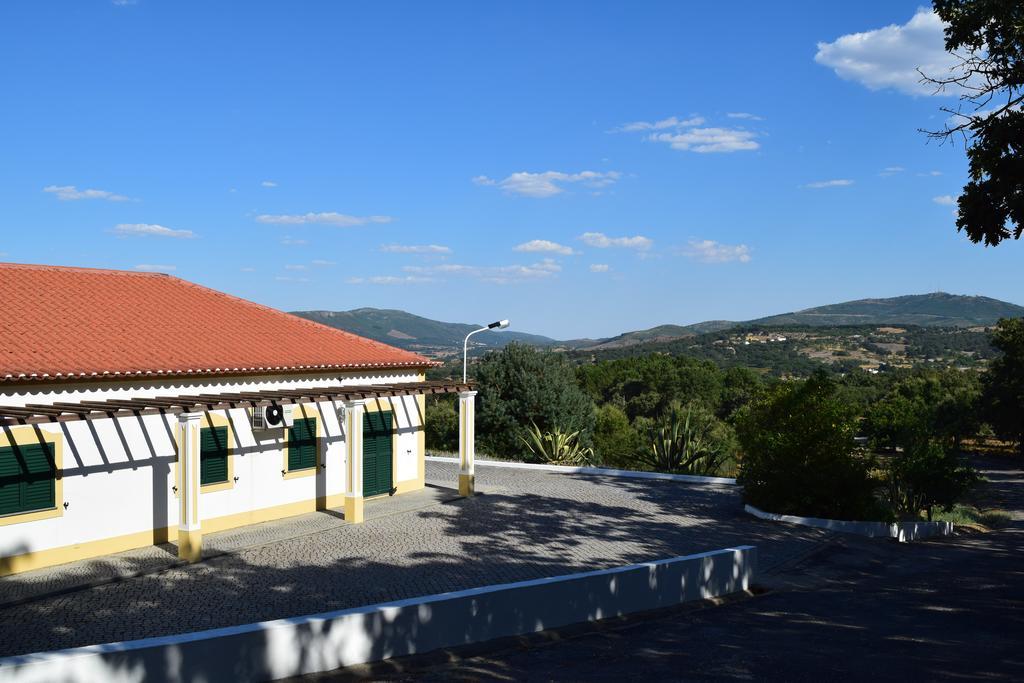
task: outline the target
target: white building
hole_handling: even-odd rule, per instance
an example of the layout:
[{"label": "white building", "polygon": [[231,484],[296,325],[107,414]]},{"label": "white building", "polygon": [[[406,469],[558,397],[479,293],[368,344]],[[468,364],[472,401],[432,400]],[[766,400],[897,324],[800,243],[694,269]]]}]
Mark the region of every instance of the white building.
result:
[{"label": "white building", "polygon": [[177,542],[179,555],[193,561],[201,556],[202,534],[327,508],[343,508],[347,521],[361,522],[364,498],[407,493],[424,487],[424,393],[460,392],[463,464],[459,490],[472,493],[473,394],[468,385],[425,381],[426,358],[161,274],[6,264],[0,264],[0,523],[0,576],[162,542]]}]

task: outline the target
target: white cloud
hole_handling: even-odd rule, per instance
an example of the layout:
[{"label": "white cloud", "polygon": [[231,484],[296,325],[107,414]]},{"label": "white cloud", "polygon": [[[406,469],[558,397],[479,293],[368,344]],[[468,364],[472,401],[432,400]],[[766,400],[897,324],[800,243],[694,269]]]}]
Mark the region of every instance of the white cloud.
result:
[{"label": "white cloud", "polygon": [[612,247],[627,248],[642,250],[649,249],[653,244],[653,240],[642,235],[618,237],[609,237],[603,233],[599,232],[587,232],[580,235],[579,239],[589,246],[599,248],[608,248]]},{"label": "white cloud", "polygon": [[[702,153],[726,153],[759,149],[760,145],[756,140],[758,133],[742,128],[714,127],[702,127],[706,120],[702,117],[695,115],[686,119],[672,117],[653,122],[639,121],[623,125],[610,132],[650,132],[646,140],[668,144],[672,149]],[[735,112],[726,115],[731,118],[759,121],[760,117],[743,112]]]},{"label": "white cloud", "polygon": [[589,268],[590,272],[595,273],[604,273],[609,272],[610,268],[609,264],[602,264],[596,263],[590,265]]},{"label": "white cloud", "polygon": [[341,227],[349,227],[373,223],[388,223],[394,220],[391,216],[354,216],[333,212],[322,212],[316,213],[311,212],[303,214],[283,214],[279,215],[263,214],[257,216],[256,220],[261,223],[293,225],[310,224],[323,224]]},{"label": "white cloud", "polygon": [[116,6],[131,6],[137,4],[137,0],[112,0],[112,4]]},{"label": "white cloud", "polygon": [[547,258],[539,262],[527,265],[489,266],[477,266],[458,264],[442,264],[431,266],[407,266],[402,269],[411,275],[423,277],[433,277],[445,275],[467,277],[497,284],[509,284],[527,281],[533,281],[554,276],[562,270],[561,266],[553,259]]},{"label": "white cloud", "polygon": [[177,269],[175,265],[157,264],[140,264],[133,267],[135,270],[147,272],[173,272]]},{"label": "white cloud", "polygon": [[472,179],[474,183],[484,186],[497,186],[509,193],[543,199],[566,191],[562,184],[577,183],[587,187],[599,189],[615,183],[622,175],[615,171],[604,172],[584,171],[577,173],[568,173],[552,171],[538,173],[524,172],[513,173],[499,182],[486,176],[478,176]]},{"label": "white cloud", "polygon": [[681,119],[674,116],[664,119],[652,122],[642,121],[638,121],[625,124],[609,132],[635,132],[685,127],[693,127],[701,125],[706,121],[702,116],[693,115],[689,118]]},{"label": "white cloud", "polygon": [[72,185],[68,186],[61,186],[49,185],[42,190],[45,192],[55,194],[59,201],[72,201],[79,200],[100,199],[118,202],[125,201],[129,201],[129,197],[104,190],[90,189],[78,190],[76,186]]},{"label": "white cloud", "polygon": [[837,187],[844,187],[853,185],[855,181],[848,179],[831,179],[833,180],[817,181],[805,184],[803,187],[811,189],[819,189]]},{"label": "white cloud", "polygon": [[878,174],[881,176],[886,177],[903,172],[906,170],[904,167],[898,166],[890,166],[885,168]]},{"label": "white cloud", "polygon": [[156,224],[118,224],[113,228],[112,232],[117,235],[122,236],[152,236],[173,238],[188,239],[195,237],[193,231],[189,230],[177,230]]},{"label": "white cloud", "polygon": [[919,176],[926,176],[935,177],[943,175],[942,171],[935,170],[930,171],[916,174]]},{"label": "white cloud", "polygon": [[690,258],[706,263],[719,263],[735,262],[748,263],[751,259],[751,250],[746,244],[732,245],[723,244],[712,240],[691,240],[683,253]]},{"label": "white cloud", "polygon": [[952,206],[957,204],[957,198],[951,195],[940,195],[932,198],[932,201],[937,204],[944,206]]},{"label": "white cloud", "polygon": [[433,278],[413,276],[374,276],[370,277],[354,277],[347,280],[348,284],[363,284],[394,285],[422,284],[434,282]]},{"label": "white cloud", "polygon": [[292,246],[303,246],[308,245],[308,241],[304,239],[294,238],[290,236],[287,236],[281,240],[281,245]]},{"label": "white cloud", "polygon": [[284,266],[286,270],[297,271],[303,271],[307,269],[307,265],[297,264],[288,264]]},{"label": "white cloud", "polygon": [[[844,35],[831,42],[818,42],[815,60],[818,64],[832,68],[839,77],[860,83],[872,90],[893,89],[909,95],[932,95],[935,91],[935,86],[922,83],[918,68],[926,75],[937,78],[951,76],[951,71],[959,62],[958,58],[946,52],[944,44],[943,23],[931,9],[919,8],[913,17],[903,26],[894,24],[870,31]],[[943,94],[952,95],[959,93],[949,89]]]},{"label": "white cloud", "polygon": [[311,261],[312,265],[320,267],[327,267],[336,265],[336,262],[330,260],[320,259],[315,259]]},{"label": "white cloud", "polygon": [[673,149],[681,151],[692,151],[698,153],[729,153],[739,151],[757,150],[760,146],[754,139],[757,134],[749,130],[722,128],[694,128],[677,133],[664,133],[649,135],[648,140],[667,143]]},{"label": "white cloud", "polygon": [[744,112],[730,112],[725,115],[729,118],[746,120],[759,121],[765,120],[761,117],[750,113]]},{"label": "white cloud", "polygon": [[550,252],[565,255],[572,255],[576,253],[572,248],[552,241],[540,239],[536,239],[517,245],[514,250],[520,252]]},{"label": "white cloud", "polygon": [[383,252],[392,253],[415,254],[450,254],[452,251],[450,247],[432,244],[426,245],[411,245],[390,244],[386,245],[382,245],[380,249]]},{"label": "white cloud", "polygon": [[261,182],[261,186],[267,188],[273,188],[278,186],[278,183],[274,181],[269,180],[265,180]]}]

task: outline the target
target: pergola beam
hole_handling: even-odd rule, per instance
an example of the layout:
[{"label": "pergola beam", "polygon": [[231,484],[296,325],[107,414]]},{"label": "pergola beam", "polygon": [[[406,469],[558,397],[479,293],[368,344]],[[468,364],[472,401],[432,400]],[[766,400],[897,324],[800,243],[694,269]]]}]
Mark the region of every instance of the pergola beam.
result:
[{"label": "pergola beam", "polygon": [[134,414],[176,413],[215,410],[275,404],[293,405],[326,401],[339,401],[368,400],[425,394],[460,393],[472,390],[472,384],[434,380],[411,383],[362,385],[336,385],[324,387],[281,389],[160,397],[145,397],[121,399],[89,400],[77,402],[56,402],[52,404],[28,404],[24,406],[0,406],[0,425],[35,424],[126,416]]}]

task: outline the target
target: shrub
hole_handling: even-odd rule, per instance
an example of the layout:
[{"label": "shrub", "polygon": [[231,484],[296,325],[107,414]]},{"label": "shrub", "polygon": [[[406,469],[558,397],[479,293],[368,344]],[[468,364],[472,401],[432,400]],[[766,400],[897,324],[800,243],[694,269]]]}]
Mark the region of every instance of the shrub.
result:
[{"label": "shrub", "polygon": [[426,400],[426,411],[424,431],[426,449],[449,452],[457,451],[459,447],[459,438],[458,434],[459,424],[458,412],[456,406],[455,397],[450,395],[428,396]]},{"label": "shrub", "polygon": [[635,465],[637,452],[640,446],[640,440],[638,432],[631,424],[625,412],[615,404],[606,404],[597,409],[593,439],[596,456],[603,464],[618,467],[631,467]]},{"label": "shrub", "polygon": [[648,430],[649,447],[639,453],[638,460],[649,469],[660,472],[704,475],[716,475],[732,454],[727,441],[724,437],[727,428],[707,411],[691,404],[684,411],[678,404],[674,404],[665,415]]},{"label": "shrub", "polygon": [[557,427],[549,431],[543,432],[536,424],[532,424],[525,437],[520,438],[529,451],[538,459],[544,462],[552,464],[580,466],[593,464],[594,452],[592,448],[583,446],[578,442],[579,432],[566,432]]},{"label": "shrub", "polygon": [[856,450],[854,441],[856,418],[849,406],[838,398],[834,384],[823,373],[816,373],[805,382],[784,383],[776,386],[741,412],[737,419],[737,430],[743,453],[738,481],[743,487],[745,501],[770,512],[850,520],[879,518],[882,514],[873,495],[878,483],[870,475],[874,460]]},{"label": "shrub", "polygon": [[977,476],[971,467],[961,462],[955,453],[934,443],[922,443],[907,451],[892,458],[887,467],[887,491],[889,504],[897,514],[917,516],[921,510],[926,511],[928,520],[932,519],[934,506],[949,511],[961,496],[967,492],[977,481]]}]

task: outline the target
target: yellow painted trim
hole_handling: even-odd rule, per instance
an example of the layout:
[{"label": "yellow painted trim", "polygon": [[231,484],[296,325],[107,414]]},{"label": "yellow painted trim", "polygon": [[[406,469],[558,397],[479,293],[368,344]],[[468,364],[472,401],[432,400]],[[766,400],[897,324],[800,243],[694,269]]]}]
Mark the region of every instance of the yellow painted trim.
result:
[{"label": "yellow painted trim", "polygon": [[291,417],[296,421],[313,417],[316,421],[316,437],[317,448],[316,463],[313,467],[296,470],[288,470],[288,441],[289,427],[283,429],[282,452],[283,461],[282,469],[285,473],[283,477],[286,480],[315,476],[323,464],[323,453],[324,447],[323,440],[324,418],[318,402],[291,406]]},{"label": "yellow painted trim", "polygon": [[193,531],[179,531],[177,539],[178,541],[178,558],[191,563],[199,561],[202,557],[202,539],[203,533],[200,529]]},{"label": "yellow painted trim", "polygon": [[365,518],[364,513],[364,497],[349,496],[344,498],[344,516],[346,521],[354,524],[358,524],[363,522]]},{"label": "yellow painted trim", "polygon": [[459,494],[464,497],[469,497],[474,495],[475,491],[475,475],[467,474],[463,474],[459,473]]},{"label": "yellow painted trim", "polygon": [[[205,412],[206,428],[227,427],[228,456],[227,467],[227,481],[200,486],[200,493],[211,493],[226,490],[234,489],[234,474],[235,444],[239,443],[232,424],[226,410],[220,410],[212,412]],[[199,460],[201,469],[201,451]],[[200,432],[200,446],[202,441]]]},{"label": "yellow painted trim", "polygon": [[0,517],[0,527],[15,524],[62,517],[64,513],[63,482],[63,434],[44,431],[40,425],[24,425],[26,426],[4,427],[0,432],[0,447],[5,447],[13,445],[30,445],[42,443],[48,443],[53,444],[55,470],[54,489],[54,507],[7,515]]}]

